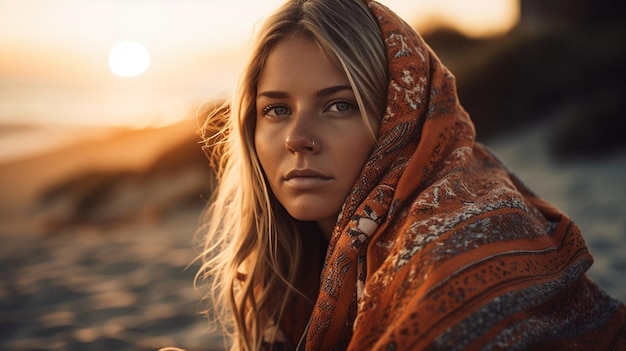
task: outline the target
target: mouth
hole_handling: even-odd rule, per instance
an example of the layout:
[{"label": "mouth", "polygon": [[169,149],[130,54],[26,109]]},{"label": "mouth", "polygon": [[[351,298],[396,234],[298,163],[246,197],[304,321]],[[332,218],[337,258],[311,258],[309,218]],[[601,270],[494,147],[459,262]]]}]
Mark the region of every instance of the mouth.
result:
[{"label": "mouth", "polygon": [[297,189],[304,190],[317,187],[322,185],[332,180],[332,177],[323,173],[314,170],[308,169],[295,169],[290,171],[283,177],[283,181],[290,186]]}]

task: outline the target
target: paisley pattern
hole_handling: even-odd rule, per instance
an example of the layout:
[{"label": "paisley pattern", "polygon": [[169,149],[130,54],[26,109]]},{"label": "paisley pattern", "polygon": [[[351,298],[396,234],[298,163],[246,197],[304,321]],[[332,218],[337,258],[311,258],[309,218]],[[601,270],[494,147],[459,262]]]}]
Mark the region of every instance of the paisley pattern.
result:
[{"label": "paisley pattern", "polygon": [[564,214],[532,193],[475,139],[473,125],[457,98],[454,78],[414,30],[387,8],[372,0],[367,3],[377,19],[386,44],[390,75],[387,108],[380,127],[377,146],[366,164],[361,177],[346,201],[329,245],[321,277],[320,290],[306,334],[306,350],[376,349],[395,350],[528,349],[580,349],[591,350],[626,349],[626,307],[605,294],[584,275],[593,262],[578,227]]}]

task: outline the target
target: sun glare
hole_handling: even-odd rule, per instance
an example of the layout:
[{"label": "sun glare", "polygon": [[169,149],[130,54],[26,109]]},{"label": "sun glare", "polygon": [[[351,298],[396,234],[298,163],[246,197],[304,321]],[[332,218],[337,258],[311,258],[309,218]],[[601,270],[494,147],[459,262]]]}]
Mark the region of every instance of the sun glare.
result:
[{"label": "sun glare", "polygon": [[150,63],[150,55],[145,46],[140,43],[133,41],[123,41],[116,44],[110,52],[109,57],[109,67],[113,73],[121,77],[134,77],[143,73],[148,67]]}]

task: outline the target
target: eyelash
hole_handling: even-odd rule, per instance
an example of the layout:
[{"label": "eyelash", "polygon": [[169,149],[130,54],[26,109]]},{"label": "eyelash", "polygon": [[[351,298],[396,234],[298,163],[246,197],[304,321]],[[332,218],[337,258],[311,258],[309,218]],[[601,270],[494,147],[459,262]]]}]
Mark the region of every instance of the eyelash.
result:
[{"label": "eyelash", "polygon": [[266,116],[270,113],[269,112],[278,107],[282,107],[288,110],[289,110],[289,108],[281,104],[271,104],[262,109],[262,115]]}]

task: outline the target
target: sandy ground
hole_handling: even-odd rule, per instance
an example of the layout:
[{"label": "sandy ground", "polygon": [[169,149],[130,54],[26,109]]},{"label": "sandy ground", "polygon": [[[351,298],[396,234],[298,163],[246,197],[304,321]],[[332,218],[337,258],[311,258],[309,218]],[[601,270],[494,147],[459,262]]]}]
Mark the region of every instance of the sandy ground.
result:
[{"label": "sandy ground", "polygon": [[[219,333],[209,330],[207,321],[199,312],[202,308],[192,284],[197,265],[187,267],[197,254],[191,242],[198,223],[199,208],[190,207],[157,220],[126,223],[107,227],[84,225],[72,227],[54,235],[42,235],[41,212],[33,209],[36,193],[49,184],[88,166],[110,166],[113,161],[129,165],[145,160],[137,149],[162,147],[192,129],[183,125],[177,133],[163,131],[143,134],[141,146],[130,140],[114,145],[85,146],[77,151],[55,153],[31,162],[0,166],[0,271],[2,278],[0,282],[0,350],[152,350],[167,346],[176,346],[191,350],[218,350],[224,348]],[[590,272],[591,277],[616,298],[626,301],[626,204],[622,199],[626,191],[626,153],[615,153],[607,158],[563,163],[555,162],[547,156],[544,143],[545,131],[539,127],[489,144],[511,169],[537,193],[564,210],[580,225],[596,261]],[[165,142],[165,134],[172,138]]]},{"label": "sandy ground", "polygon": [[94,228],[79,228],[60,236],[39,238],[14,236],[2,236],[0,249],[2,281],[0,285],[1,314],[0,319],[0,350],[154,350],[167,346],[177,346],[192,350],[223,350],[221,334],[211,330],[206,318],[198,312],[203,308],[196,292],[192,287],[193,277],[198,267],[189,263],[196,253],[190,244],[197,217],[195,212],[169,219],[162,225],[131,225],[104,231]]}]

